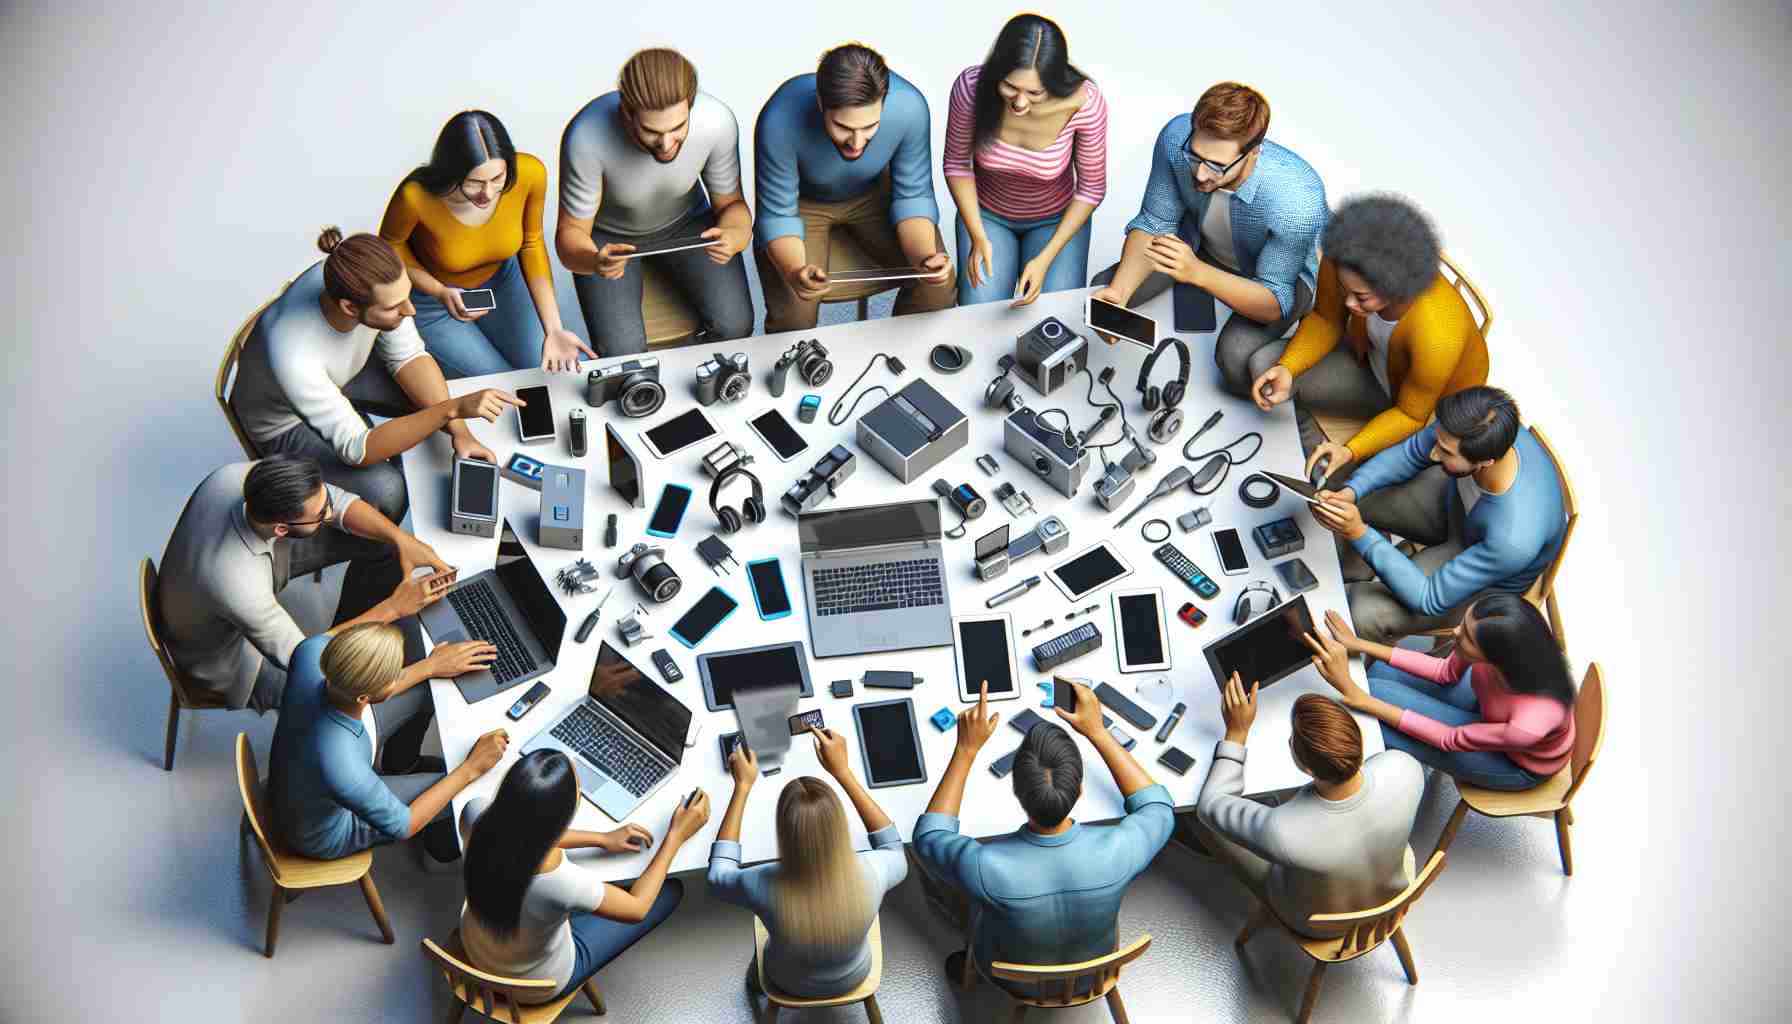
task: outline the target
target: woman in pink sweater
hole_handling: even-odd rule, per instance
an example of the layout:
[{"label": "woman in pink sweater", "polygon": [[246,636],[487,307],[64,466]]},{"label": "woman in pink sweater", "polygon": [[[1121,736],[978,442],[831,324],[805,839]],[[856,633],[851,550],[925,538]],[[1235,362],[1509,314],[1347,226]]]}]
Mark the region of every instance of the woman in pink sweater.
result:
[{"label": "woman in pink sweater", "polygon": [[[1565,768],[1574,746],[1574,688],[1571,672],[1541,612],[1517,594],[1494,594],[1475,601],[1454,631],[1454,651],[1447,659],[1361,640],[1335,611],[1327,611],[1328,639],[1315,634],[1306,638],[1322,675],[1338,690],[1345,705],[1381,720],[1385,747],[1407,751],[1421,762],[1477,787],[1511,791],[1531,788]],[[1353,651],[1378,660],[1368,671],[1368,691],[1350,679],[1347,660]]]}]

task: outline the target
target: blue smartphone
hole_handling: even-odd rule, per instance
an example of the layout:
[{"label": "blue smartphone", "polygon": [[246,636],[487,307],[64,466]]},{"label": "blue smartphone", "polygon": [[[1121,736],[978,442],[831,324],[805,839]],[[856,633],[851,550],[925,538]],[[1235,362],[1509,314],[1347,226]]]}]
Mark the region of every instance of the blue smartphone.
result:
[{"label": "blue smartphone", "polygon": [[730,615],[737,608],[737,602],[719,587],[713,587],[687,610],[684,614],[669,630],[670,634],[687,648],[693,649]]},{"label": "blue smartphone", "polygon": [[682,485],[669,483],[664,488],[646,529],[648,535],[670,539],[676,535],[692,496],[691,488]]},{"label": "blue smartphone", "polygon": [[792,608],[782,575],[779,560],[774,557],[749,562],[746,567],[751,589],[761,620],[772,620],[790,616]]}]

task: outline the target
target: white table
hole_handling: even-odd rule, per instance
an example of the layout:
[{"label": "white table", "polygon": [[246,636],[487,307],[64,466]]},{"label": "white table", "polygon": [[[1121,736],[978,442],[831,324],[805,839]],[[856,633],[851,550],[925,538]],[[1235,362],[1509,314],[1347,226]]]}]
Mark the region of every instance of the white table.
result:
[{"label": "white table", "polygon": [[[662,411],[641,420],[623,418],[613,405],[591,410],[589,455],[574,460],[566,444],[566,412],[584,401],[584,372],[547,377],[562,435],[554,444],[523,449],[532,458],[587,469],[586,557],[612,577],[616,557],[638,539],[664,483],[681,482],[695,491],[678,537],[664,546],[686,586],[671,603],[649,607],[652,638],[631,649],[621,647],[615,623],[642,598],[630,581],[619,581],[595,634],[581,645],[571,635],[603,593],[561,599],[569,623],[557,667],[543,678],[553,692],[517,724],[504,717],[520,688],[469,706],[451,681],[431,682],[444,753],[450,766],[462,762],[479,734],[508,726],[513,742],[505,761],[454,801],[492,793],[525,740],[585,694],[600,640],[608,640],[657,681],[648,654],[661,646],[673,653],[685,676],[670,688],[703,722],[705,730],[678,773],[636,812],[633,819],[660,836],[676,803],[696,785],[707,789],[713,805],[710,824],[676,859],[673,871],[702,868],[732,787],[715,738],[737,728],[733,712],[706,712],[694,655],[792,639],[809,643],[794,519],[778,505],[777,497],[834,443],[856,449],[853,420],[829,427],[825,413],[875,351],[895,353],[908,369],[895,381],[881,360],[862,386],[926,379],[970,416],[970,443],[920,480],[906,487],[862,452],[855,474],[823,508],[925,497],[933,477],[971,483],[991,504],[962,538],[945,542],[951,606],[956,613],[982,612],[986,598],[1109,536],[1135,570],[1115,587],[1161,587],[1175,666],[1166,674],[1189,711],[1169,742],[1196,756],[1196,767],[1179,777],[1155,762],[1166,745],[1115,720],[1139,741],[1132,754],[1170,791],[1178,808],[1192,808],[1222,726],[1216,686],[1200,649],[1230,630],[1234,597],[1247,581],[1274,576],[1247,536],[1252,571],[1244,576],[1220,576],[1207,529],[1171,538],[1223,588],[1198,631],[1177,620],[1174,610],[1194,595],[1157,562],[1138,528],[1152,516],[1168,520],[1210,500],[1215,524],[1241,530],[1291,514],[1306,533],[1303,557],[1321,583],[1307,595],[1315,617],[1347,607],[1332,540],[1295,496],[1284,494],[1272,509],[1249,509],[1236,495],[1245,474],[1264,467],[1299,474],[1302,459],[1291,405],[1266,413],[1218,391],[1211,334],[1193,337],[1188,422],[1118,512],[1107,513],[1093,500],[1098,458],[1075,499],[1066,499],[1002,450],[1002,416],[982,405],[982,392],[1018,335],[1049,314],[1082,329],[1083,292],[1053,293],[1018,311],[1003,303],[816,329],[837,365],[815,424],[796,424],[795,409],[806,389],[794,374],[783,398],[771,398],[762,374],[798,334],[757,337],[726,346],[749,354],[756,381],[745,401],[706,409],[724,435],[754,453],[770,511],[768,521],[726,539],[740,561],[778,556],[798,614],[766,623],[758,619],[743,568],[719,578],[703,565],[693,545],[715,529],[699,459],[716,441],[700,443],[666,460],[654,460],[637,434],[692,404],[693,369],[713,352],[695,347],[658,352],[669,397]],[[810,661],[816,694],[799,706],[822,708],[829,726],[845,735],[856,771],[862,770],[850,705],[908,695],[914,700],[929,776],[927,783],[872,791],[907,840],[950,758],[955,738],[925,720],[940,708],[960,709],[951,647]],[[447,531],[451,450],[441,434],[403,458],[416,534],[466,575],[492,566],[496,543]],[[1217,407],[1225,416],[1197,446],[1206,452],[1252,429],[1263,433],[1263,451],[1246,465],[1232,469],[1216,495],[1198,499],[1181,488],[1116,532],[1110,526],[1180,460],[1180,444]],[[996,581],[981,584],[971,572],[973,539],[1008,520],[1018,536],[1035,518],[1012,520],[992,496],[999,479],[1028,492],[1040,515],[1057,514],[1071,529],[1070,547],[1061,555],[1033,554]],[[1305,784],[1287,749],[1289,708],[1301,693],[1333,693],[1310,666],[1262,691],[1246,772],[1247,792],[1267,792]],[[991,706],[1006,720],[1041,700],[1028,650],[1063,631],[1069,604],[1049,581],[1000,608],[1014,618],[1023,695]],[[1021,735],[1003,724],[981,752],[963,801],[961,829],[974,837],[1008,833],[1024,821],[1007,779],[996,780],[986,766],[1018,745]],[[742,825],[746,861],[776,858],[774,812],[779,788],[796,774],[822,774],[808,741],[798,739],[781,774],[760,780]],[[1107,682],[1136,699],[1136,684],[1157,675],[1119,675],[1109,587],[1089,596],[1105,645],[1058,670]],[[602,424],[613,421],[645,463],[647,509],[631,509],[608,487]],[[667,637],[667,628],[713,584],[720,584],[741,606],[693,652]],[[580,554],[536,545],[539,494],[505,480],[501,508],[546,576]],[[1111,347],[1092,337],[1091,371],[1116,366],[1115,388],[1141,437],[1145,419],[1134,385],[1145,352],[1126,343]],[[781,464],[745,423],[775,402],[811,446],[790,462]],[[1098,822],[1122,816],[1121,795],[1081,738],[1089,768],[1075,818]],[[1047,399],[1018,383],[1030,406],[1067,408],[1080,428],[1094,421],[1082,378]],[[926,353],[936,342],[960,343],[976,353],[972,366],[952,377],[930,370]],[[865,690],[858,682],[867,668],[910,668],[925,681],[912,691]],[[472,421],[473,432],[504,462],[518,449],[513,417],[494,424]],[[451,381],[450,393],[543,383],[539,370]],[[584,860],[607,879],[632,879],[646,866],[646,853]],[[573,827],[605,831],[619,824],[582,799]],[[611,511],[620,516],[617,548],[602,547],[602,522]],[[1367,754],[1382,749],[1376,722],[1359,715]],[[1168,294],[1142,308],[1170,329]],[[853,698],[833,699],[827,684],[843,677],[855,681]],[[992,479],[973,464],[983,452],[994,453],[1002,472]],[[1152,374],[1160,385],[1176,372],[1168,352]],[[1017,633],[1049,617],[1059,623],[1022,640]],[[737,482],[724,498],[736,506],[748,489]],[[956,510],[944,509],[944,525],[956,523]],[[854,820],[856,842],[869,846]],[[860,415],[882,399],[861,402]],[[1167,708],[1147,706],[1161,720]]]}]

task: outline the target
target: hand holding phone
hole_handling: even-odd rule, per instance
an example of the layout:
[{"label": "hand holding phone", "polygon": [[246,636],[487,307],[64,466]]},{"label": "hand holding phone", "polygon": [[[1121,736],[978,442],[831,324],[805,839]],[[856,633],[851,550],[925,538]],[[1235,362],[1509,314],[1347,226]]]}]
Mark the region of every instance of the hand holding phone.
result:
[{"label": "hand holding phone", "polygon": [[1093,740],[1096,735],[1104,729],[1103,715],[1100,703],[1091,689],[1083,683],[1054,675],[1054,708],[1057,716],[1086,738]]},{"label": "hand holding phone", "polygon": [[443,592],[458,580],[458,568],[451,567],[447,570],[436,572],[424,577],[423,582],[426,593],[433,595]]},{"label": "hand holding phone", "polygon": [[826,729],[822,709],[816,708],[789,716],[787,722],[791,736],[798,736],[809,732],[813,729]]}]

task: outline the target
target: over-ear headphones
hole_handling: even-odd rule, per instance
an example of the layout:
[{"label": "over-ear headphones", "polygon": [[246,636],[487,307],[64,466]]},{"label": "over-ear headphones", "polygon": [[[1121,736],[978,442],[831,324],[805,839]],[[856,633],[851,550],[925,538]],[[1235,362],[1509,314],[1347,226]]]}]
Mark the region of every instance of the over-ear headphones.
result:
[{"label": "over-ear headphones", "polygon": [[[1184,419],[1183,413],[1177,408],[1186,394],[1192,370],[1191,354],[1187,343],[1176,337],[1169,337],[1160,342],[1142,364],[1136,388],[1142,395],[1144,408],[1152,414],[1145,431],[1154,442],[1161,443],[1168,441],[1181,429]],[[1177,377],[1161,389],[1148,383],[1155,364],[1165,350],[1174,348],[1178,362]]]},{"label": "over-ear headphones", "polygon": [[984,398],[986,406],[1011,412],[1017,411],[1024,406],[1024,400],[1016,392],[1014,383],[1008,375],[1016,363],[1015,357],[1011,353],[1001,357],[998,363],[999,374],[986,387]]},{"label": "over-ear headphones", "polygon": [[[756,524],[764,522],[766,517],[762,484],[755,474],[738,463],[719,474],[713,482],[709,497],[709,504],[718,521],[720,532],[726,536],[740,531],[746,523]],[[743,501],[738,511],[734,508],[718,504],[720,494],[727,483],[736,478],[744,478],[751,483],[752,495]]]},{"label": "over-ear headphones", "polygon": [[1237,597],[1233,611],[1233,623],[1242,624],[1278,606],[1282,600],[1278,590],[1271,585],[1262,581],[1253,581],[1246,586]]}]

